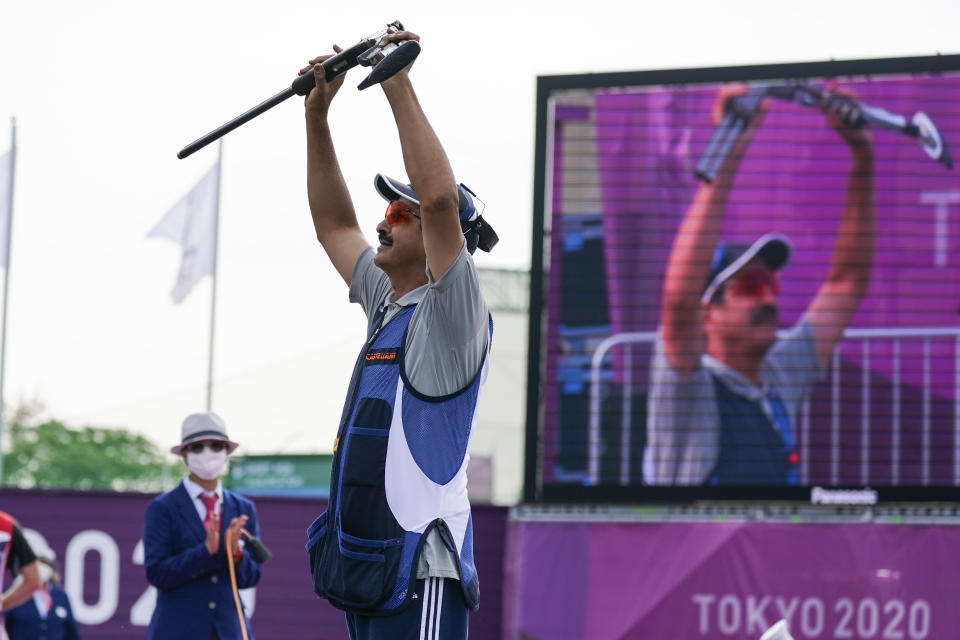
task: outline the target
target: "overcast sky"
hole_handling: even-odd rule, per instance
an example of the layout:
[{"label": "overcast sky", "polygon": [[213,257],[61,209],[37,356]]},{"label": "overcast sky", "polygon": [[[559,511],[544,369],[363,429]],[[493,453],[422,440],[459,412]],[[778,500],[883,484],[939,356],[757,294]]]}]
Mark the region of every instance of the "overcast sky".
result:
[{"label": "overcast sky", "polygon": [[[182,161],[175,157],[181,147],[288,86],[308,58],[329,51],[333,42],[347,47],[396,18],[422,37],[422,51],[411,76],[459,179],[479,194],[502,240],[493,253],[478,255],[478,266],[528,268],[530,261],[536,76],[541,75],[959,53],[960,1],[714,1],[544,3],[530,2],[275,2],[169,0],[165,3],[52,0],[3,4],[0,44],[0,154],[9,148],[9,120],[16,116],[18,145],[4,399],[7,406],[35,400],[68,424],[129,427],[167,447],[178,440],[182,417],[205,406],[211,281],[200,283],[180,306],[169,298],[181,258],[178,246],[163,239],[146,239],[147,232],[216,160],[216,144]],[[302,99],[296,96],[225,137],[224,141],[213,406],[248,453],[329,451],[364,322],[313,236],[306,199]],[[351,71],[330,113],[335,142],[361,221],[371,240],[385,206],[371,187],[375,172],[404,177],[395,128],[380,88],[356,91],[367,70]]]}]

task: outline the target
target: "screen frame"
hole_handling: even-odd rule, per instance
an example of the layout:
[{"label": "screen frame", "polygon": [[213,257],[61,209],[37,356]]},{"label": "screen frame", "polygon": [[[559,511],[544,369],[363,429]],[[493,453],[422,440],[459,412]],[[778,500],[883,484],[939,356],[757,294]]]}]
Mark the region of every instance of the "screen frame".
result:
[{"label": "screen frame", "polygon": [[[542,483],[543,385],[546,362],[545,291],[545,262],[548,258],[549,245],[545,228],[549,121],[549,101],[556,92],[610,88],[770,80],[811,77],[833,77],[960,72],[960,54],[938,55],[927,56],[819,61],[754,65],[537,76],[533,209],[528,346],[528,361],[523,500],[527,502],[685,503],[708,500],[810,501],[812,486],[622,486],[608,485],[588,486],[572,483]],[[873,486],[878,502],[955,501],[960,497],[960,487],[938,486]],[[826,487],[831,490],[858,490],[866,487],[845,485]]]}]

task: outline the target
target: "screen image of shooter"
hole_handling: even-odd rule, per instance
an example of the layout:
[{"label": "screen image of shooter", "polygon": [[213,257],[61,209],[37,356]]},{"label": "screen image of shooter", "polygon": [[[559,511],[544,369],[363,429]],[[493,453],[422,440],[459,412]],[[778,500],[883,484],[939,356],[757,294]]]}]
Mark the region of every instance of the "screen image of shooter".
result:
[{"label": "screen image of shooter", "polygon": [[[746,80],[749,86],[838,87],[851,92],[863,104],[908,123],[930,121],[946,151],[960,138],[960,117],[951,106],[960,96],[960,71],[956,55],[935,62],[953,68],[930,73],[928,59],[909,59],[892,66],[916,70],[883,73],[889,61],[849,62],[863,74],[842,74],[819,63],[750,68],[753,78],[736,77],[741,70],[680,70],[675,77],[700,80],[674,83],[646,82],[650,72],[637,72],[634,84],[603,85],[603,74],[560,77],[560,86],[543,103],[543,116],[551,119],[550,157],[542,150],[545,228],[541,273],[544,303],[532,322],[542,327],[539,388],[539,458],[533,459],[541,485],[563,493],[564,487],[594,488],[634,487],[646,495],[661,488],[645,486],[642,460],[647,434],[647,394],[653,348],[659,326],[663,276],[677,229],[701,181],[695,173],[718,129],[710,114],[719,89],[729,81]],[[874,144],[876,236],[869,288],[826,367],[792,419],[799,453],[799,486],[877,486],[900,498],[927,496],[960,483],[960,336],[957,320],[960,309],[960,224],[960,173],[933,155],[930,142],[877,124],[869,125]],[[766,116],[749,146],[729,195],[722,233],[724,240],[748,243],[771,230],[788,236],[792,245],[790,260],[780,273],[780,326],[784,331],[799,321],[827,275],[849,180],[851,154],[818,110],[795,100],[768,98]]]}]

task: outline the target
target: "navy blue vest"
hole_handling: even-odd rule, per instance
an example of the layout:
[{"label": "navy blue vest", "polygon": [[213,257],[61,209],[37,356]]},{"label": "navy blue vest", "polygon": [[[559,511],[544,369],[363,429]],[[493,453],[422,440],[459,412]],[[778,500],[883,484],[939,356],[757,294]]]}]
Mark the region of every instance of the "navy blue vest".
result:
[{"label": "navy blue vest", "polygon": [[707,484],[741,485],[758,484],[787,484],[792,464],[784,441],[758,403],[732,392],[715,375],[713,379],[720,420],[720,439],[718,460]]},{"label": "navy blue vest", "polygon": [[[472,555],[472,529],[462,467],[482,377],[481,373],[462,391],[439,398],[424,398],[411,389],[402,375],[404,338],[415,306],[406,308],[368,339],[356,363],[340,423],[332,467],[328,509],[316,519],[307,531],[311,570],[316,594],[340,609],[367,616],[389,616],[406,607],[414,590],[418,558],[427,534],[436,527],[444,544],[456,553],[457,542],[442,517],[436,517],[421,531],[404,530],[388,501],[385,480],[389,438],[400,438],[399,445],[408,449],[417,469],[440,488],[455,482],[462,482],[464,503],[460,512],[461,528],[459,563],[461,582],[467,604],[474,610],[478,605],[478,582]],[[398,393],[403,405],[402,411],[394,411]]]}]

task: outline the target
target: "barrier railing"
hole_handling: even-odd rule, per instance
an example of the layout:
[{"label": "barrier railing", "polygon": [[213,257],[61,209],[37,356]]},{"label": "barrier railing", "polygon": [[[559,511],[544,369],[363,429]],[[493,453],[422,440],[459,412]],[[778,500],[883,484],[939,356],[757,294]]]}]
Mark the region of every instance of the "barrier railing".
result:
[{"label": "barrier railing", "polygon": [[[844,339],[859,341],[861,347],[860,362],[861,366],[860,395],[861,412],[860,455],[860,482],[865,485],[870,482],[871,436],[870,420],[871,394],[871,345],[880,340],[889,341],[892,349],[891,392],[890,482],[895,485],[900,483],[902,459],[901,442],[903,417],[901,392],[903,387],[902,346],[906,340],[920,340],[922,345],[920,376],[920,422],[921,426],[920,483],[929,486],[931,478],[932,428],[932,344],[935,339],[952,338],[954,343],[953,386],[953,484],[960,486],[960,327],[909,327],[905,328],[853,328],[845,330]],[[650,345],[656,338],[656,331],[613,334],[600,342],[593,351],[590,370],[587,485],[599,484],[602,443],[601,439],[603,364],[609,352],[619,346],[624,345],[623,361],[618,368],[620,375],[616,382],[621,388],[619,483],[626,486],[630,480],[631,423],[633,396],[632,392],[634,367],[631,345],[641,344]],[[831,360],[829,475],[832,484],[837,484],[840,478],[841,392],[841,358],[838,347]],[[798,442],[801,462],[800,483],[805,485],[810,472],[810,402],[808,397],[799,415]]]}]

